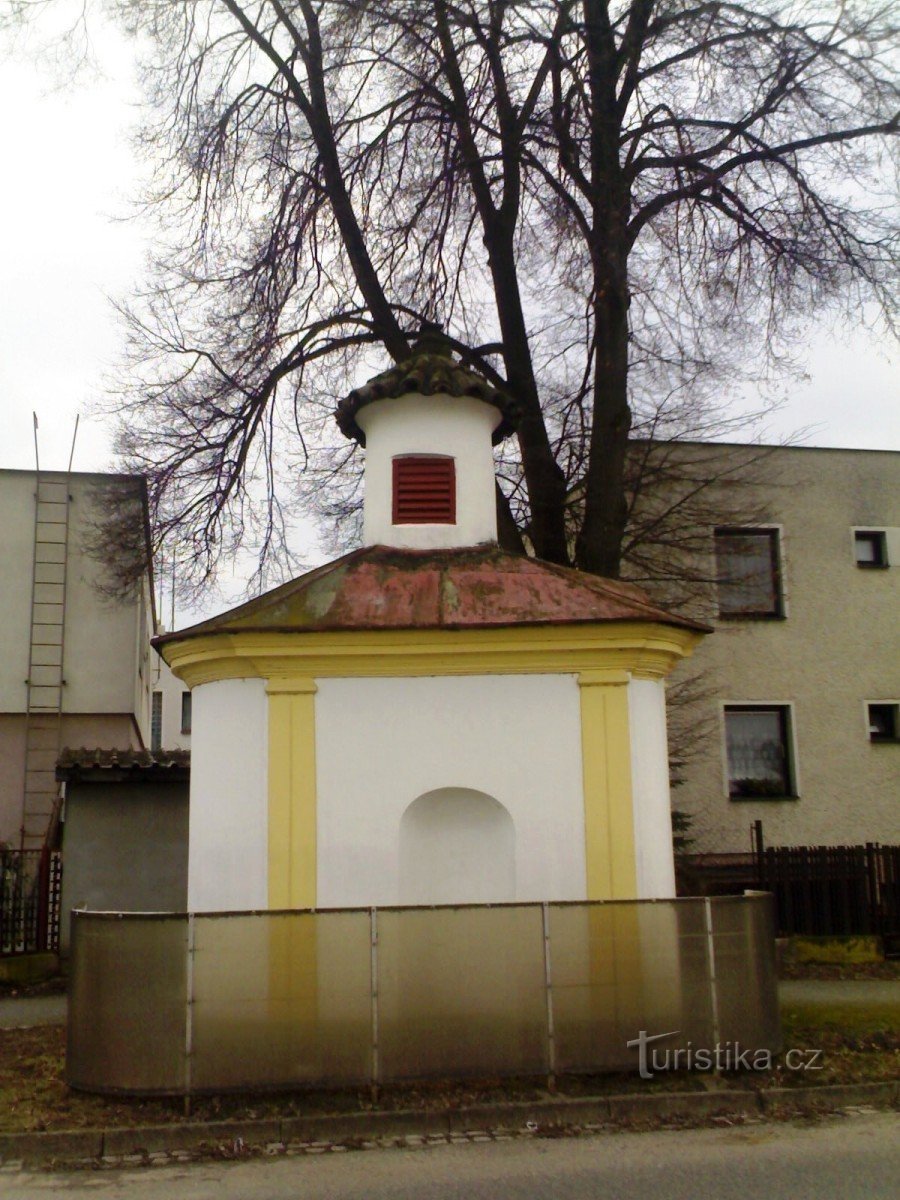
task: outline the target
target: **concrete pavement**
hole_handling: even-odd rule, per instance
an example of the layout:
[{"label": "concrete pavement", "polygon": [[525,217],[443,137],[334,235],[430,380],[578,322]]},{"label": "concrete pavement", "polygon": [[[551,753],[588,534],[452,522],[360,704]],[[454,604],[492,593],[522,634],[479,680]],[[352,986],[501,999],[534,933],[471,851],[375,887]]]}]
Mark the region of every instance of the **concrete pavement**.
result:
[{"label": "concrete pavement", "polygon": [[779,982],[779,999],[782,1007],[789,1006],[815,1007],[846,1006],[860,1007],[894,1005],[900,1006],[900,980],[808,980],[784,980]]},{"label": "concrete pavement", "polygon": [[0,997],[0,1029],[23,1028],[47,1025],[65,1025],[67,1018],[67,996],[63,994],[32,996],[12,996]]},{"label": "concrete pavement", "polygon": [[490,1200],[596,1200],[596,1196],[624,1200],[742,1200],[757,1194],[776,1200],[815,1200],[836,1195],[845,1200],[894,1200],[900,1166],[897,1114],[856,1111],[816,1124],[748,1124],[712,1129],[636,1133],[602,1132],[577,1138],[499,1138],[486,1135],[482,1141],[410,1147],[389,1152],[378,1149],[338,1153],[328,1148],[299,1157],[278,1156],[235,1162],[218,1161],[55,1173],[0,1169],[0,1195],[7,1200],[61,1200],[77,1191],[112,1200],[125,1196],[144,1200],[298,1200]]}]

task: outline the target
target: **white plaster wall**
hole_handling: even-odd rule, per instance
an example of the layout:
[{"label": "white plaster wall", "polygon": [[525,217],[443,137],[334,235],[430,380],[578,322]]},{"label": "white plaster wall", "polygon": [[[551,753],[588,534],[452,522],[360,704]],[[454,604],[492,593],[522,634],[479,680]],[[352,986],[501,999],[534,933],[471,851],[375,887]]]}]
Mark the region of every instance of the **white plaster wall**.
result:
[{"label": "white plaster wall", "polygon": [[514,823],[516,855],[516,901],[585,899],[585,850],[579,691],[575,677],[511,675],[448,678],[318,679],[316,726],[318,821],[318,906],[394,905],[401,901],[399,864],[400,822],[407,807],[422,794],[444,788],[470,788],[490,795],[506,808]]},{"label": "white plaster wall", "polygon": [[[109,569],[86,552],[95,534],[95,523],[103,505],[110,503],[110,489],[122,488],[124,496],[134,492],[134,482],[113,476],[75,473],[68,477],[70,502],[66,607],[63,709],[70,713],[134,713],[143,733],[149,692],[146,670],[149,650],[149,601],[145,581],[140,595],[122,600],[112,599],[99,589],[111,583]],[[33,471],[0,471],[0,631],[0,712],[23,712],[26,706],[33,566],[36,477]]]},{"label": "white plaster wall", "polygon": [[406,809],[400,825],[400,902],[404,904],[500,903],[516,901],[515,827],[508,811],[492,797],[468,789],[446,788],[421,796]]},{"label": "white plaster wall", "polygon": [[[356,419],[366,434],[365,488],[363,544],[380,544],[411,549],[432,549],[474,545],[497,540],[494,471],[491,436],[502,416],[496,408],[473,398],[443,396],[423,397],[418,395],[378,401],[361,409]],[[456,459],[456,525],[393,525],[392,520],[392,458],[410,454],[441,454]]]},{"label": "white plaster wall", "polygon": [[629,721],[631,733],[631,759],[637,886],[638,899],[666,898],[675,896],[675,886],[668,762],[664,683],[658,680],[632,679],[628,685]]},{"label": "white plaster wall", "polygon": [[192,770],[190,788],[188,904],[190,911],[242,910],[268,907],[267,697],[263,679],[230,679],[199,685],[193,691]]},{"label": "white plaster wall", "polygon": [[0,476],[0,611],[4,615],[0,625],[0,712],[24,712],[27,705],[27,688],[25,682],[28,672],[36,480],[33,472],[1,471]]}]

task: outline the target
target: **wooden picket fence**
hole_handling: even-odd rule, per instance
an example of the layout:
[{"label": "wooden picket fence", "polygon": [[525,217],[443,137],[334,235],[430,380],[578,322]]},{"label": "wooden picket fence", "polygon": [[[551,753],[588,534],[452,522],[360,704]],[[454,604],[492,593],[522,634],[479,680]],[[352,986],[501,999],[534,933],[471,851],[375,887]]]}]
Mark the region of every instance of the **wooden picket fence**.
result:
[{"label": "wooden picket fence", "polygon": [[840,936],[845,935],[878,935],[884,938],[887,949],[900,941],[900,847],[867,843],[853,846],[806,846],[758,847],[756,857],[757,885],[775,895],[778,931],[782,935]]}]

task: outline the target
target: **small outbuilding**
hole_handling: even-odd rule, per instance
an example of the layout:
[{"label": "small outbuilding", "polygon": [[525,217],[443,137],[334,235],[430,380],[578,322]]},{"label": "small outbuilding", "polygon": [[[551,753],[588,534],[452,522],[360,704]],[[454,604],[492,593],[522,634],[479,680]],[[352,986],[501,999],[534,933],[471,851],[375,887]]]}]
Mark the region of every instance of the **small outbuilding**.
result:
[{"label": "small outbuilding", "polygon": [[106,750],[65,748],[59,758],[55,777],[67,786],[62,840],[65,868],[62,878],[60,950],[68,954],[70,938],[70,916],[73,909],[116,911],[183,911],[187,904],[189,751]]}]

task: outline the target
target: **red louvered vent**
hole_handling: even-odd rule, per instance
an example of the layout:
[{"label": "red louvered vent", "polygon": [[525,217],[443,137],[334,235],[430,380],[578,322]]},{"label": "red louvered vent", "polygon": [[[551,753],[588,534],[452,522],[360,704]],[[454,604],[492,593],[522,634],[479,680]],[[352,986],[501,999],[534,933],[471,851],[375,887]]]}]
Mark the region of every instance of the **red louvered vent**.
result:
[{"label": "red louvered vent", "polygon": [[454,459],[450,457],[426,456],[406,456],[393,459],[393,524],[456,524],[456,496]]}]

